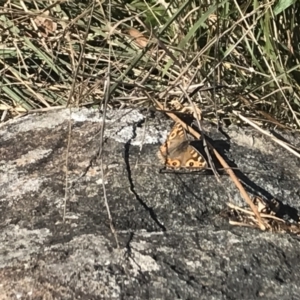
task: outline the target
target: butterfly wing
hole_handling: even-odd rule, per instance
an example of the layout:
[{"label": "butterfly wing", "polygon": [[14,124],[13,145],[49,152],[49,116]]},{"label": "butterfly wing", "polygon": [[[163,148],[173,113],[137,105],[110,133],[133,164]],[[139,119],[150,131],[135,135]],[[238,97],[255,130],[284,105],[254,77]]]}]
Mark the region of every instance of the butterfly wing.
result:
[{"label": "butterfly wing", "polygon": [[195,170],[204,169],[207,167],[207,163],[205,159],[201,153],[194,147],[190,143],[190,142],[187,138],[184,128],[179,124],[177,122],[170,132],[165,143],[160,147],[160,156],[164,162],[166,168],[175,169],[185,168],[191,170]]}]

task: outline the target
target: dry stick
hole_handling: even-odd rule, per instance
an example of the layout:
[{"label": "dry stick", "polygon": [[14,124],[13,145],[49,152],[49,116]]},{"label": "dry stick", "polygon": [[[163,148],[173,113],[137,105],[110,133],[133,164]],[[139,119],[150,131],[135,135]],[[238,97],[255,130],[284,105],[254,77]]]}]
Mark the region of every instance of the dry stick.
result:
[{"label": "dry stick", "polygon": [[[103,121],[100,132],[100,149],[99,153],[100,161],[100,167],[102,179],[102,184],[103,196],[105,205],[107,212],[110,227],[111,231],[114,236],[118,250],[120,248],[119,245],[118,237],[114,226],[108,202],[106,191],[105,182],[103,155],[104,139],[105,123],[108,101],[109,103],[111,92],[110,86],[111,66],[111,43],[110,43],[109,44],[109,52],[108,57],[109,57],[108,64],[108,68],[106,76],[107,79],[104,84],[104,93],[103,116]],[[109,10],[108,19],[110,25],[111,23],[111,1],[109,1]],[[107,38],[109,43],[110,42],[111,36],[111,32],[109,32]],[[94,1],[93,4],[94,6]]]},{"label": "dry stick", "polygon": [[[69,112],[70,114],[68,122],[68,139],[66,151],[66,156],[65,167],[66,171],[65,186],[64,204],[63,213],[63,222],[65,222],[66,216],[66,207],[69,194],[69,189],[68,184],[69,178],[68,173],[69,175],[69,164],[68,166],[69,160],[69,152],[71,143],[72,127],[71,121],[72,123],[71,116],[72,114],[71,107],[69,107]],[[68,107],[74,94],[75,86],[77,75],[79,68],[81,65],[81,60],[84,52],[84,48],[86,43],[86,40],[90,25],[91,19],[93,17],[90,17],[89,25],[87,28],[86,35],[84,41],[83,49],[80,55],[77,68],[76,67],[75,75],[69,95],[66,107]],[[92,8],[91,14],[92,16],[94,6],[94,4]],[[73,53],[72,48],[70,45],[71,53]]]},{"label": "dry stick", "polygon": [[252,228],[255,226],[253,225],[244,223],[235,221],[229,220],[229,224],[235,226],[247,227]]},{"label": "dry stick", "polygon": [[203,141],[204,148],[208,159],[208,161],[215,176],[216,180],[220,183],[220,176],[217,171],[207,146],[207,143],[204,132],[201,122],[200,117],[202,118],[202,116],[198,116],[198,113],[195,106],[193,102],[190,98],[189,96],[184,89],[180,86],[181,89],[185,96],[188,100],[194,112],[196,120],[197,120],[199,131],[200,129],[202,139]]},{"label": "dry stick", "polygon": [[66,151],[65,170],[66,174],[65,181],[65,192],[64,199],[63,218],[63,222],[65,222],[66,216],[66,207],[69,194],[69,188],[68,184],[69,178],[69,164],[68,166],[69,158],[69,154],[71,142],[72,128],[71,121],[72,123],[71,117],[72,111],[71,113],[71,108],[69,108],[69,114],[70,112],[68,123],[68,138]]},{"label": "dry stick", "polygon": [[232,112],[242,120],[250,125],[262,133],[272,138],[273,141],[280,145],[287,150],[299,158],[300,158],[300,154],[292,149],[293,146],[277,138],[272,134],[266,131],[261,128],[256,124],[245,117],[238,112],[236,111],[234,111]]},{"label": "dry stick", "polygon": [[[227,206],[232,209],[243,212],[243,213],[248,214],[252,216],[254,216],[254,213],[252,212],[237,206],[231,203],[227,203]],[[260,216],[264,218],[276,220],[284,223],[286,222],[284,220],[272,215],[263,213],[260,213]]]},{"label": "dry stick", "polygon": [[[231,178],[234,183],[239,190],[242,196],[246,202],[250,207],[256,216],[261,230],[265,230],[266,228],[264,225],[259,213],[256,207],[252,201],[251,200],[244,188],[236,176],[233,171],[222,157],[212,145],[207,141],[207,144],[210,149],[214,152],[214,154],[227,173]],[[184,129],[189,132],[195,137],[200,140],[200,134],[195,130],[180,120],[177,116],[172,113],[166,113],[167,115],[177,123],[181,124]],[[163,110],[163,106],[157,100],[153,99],[157,106],[159,110]]]},{"label": "dry stick", "polygon": [[[92,16],[94,9],[94,2],[91,6],[90,12],[90,16],[88,26],[86,27],[86,31],[84,36],[83,39],[83,43],[81,51],[79,55],[78,64],[75,70],[75,74],[73,76],[74,79],[72,83],[70,92],[68,100],[66,105],[67,107],[70,105],[72,97],[76,88],[75,87],[77,80],[76,81],[78,74],[79,70],[82,66],[83,56],[85,52],[86,42],[88,37]],[[80,101],[76,101],[77,107],[79,103],[78,102]],[[83,13],[86,14],[88,10],[87,11]],[[79,100],[79,97],[78,98]]]}]

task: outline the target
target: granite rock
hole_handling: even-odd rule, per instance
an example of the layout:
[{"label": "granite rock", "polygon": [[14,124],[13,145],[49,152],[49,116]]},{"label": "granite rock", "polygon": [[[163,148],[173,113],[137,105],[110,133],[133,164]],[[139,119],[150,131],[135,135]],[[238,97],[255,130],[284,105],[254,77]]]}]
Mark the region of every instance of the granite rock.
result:
[{"label": "granite rock", "polygon": [[[219,215],[229,201],[240,206],[246,205],[228,176],[221,175],[221,184],[209,173],[197,172],[187,174],[161,172],[162,167],[156,155],[160,143],[164,141],[171,124],[161,113],[152,114],[136,110],[109,111],[106,116],[103,147],[101,142],[102,114],[92,109],[64,109],[46,113],[32,114],[9,122],[0,128],[0,291],[1,299],[251,299],[300,299],[300,243],[297,236],[260,231],[249,228],[231,226]],[[274,197],[291,208],[296,214],[300,207],[300,160],[252,129],[243,129],[233,126],[220,133],[211,125],[205,124],[206,131],[216,147],[232,165],[237,167],[236,173],[249,193],[270,199]],[[277,132],[281,137],[299,147],[299,135]],[[109,207],[115,233],[111,229],[105,198]]]}]

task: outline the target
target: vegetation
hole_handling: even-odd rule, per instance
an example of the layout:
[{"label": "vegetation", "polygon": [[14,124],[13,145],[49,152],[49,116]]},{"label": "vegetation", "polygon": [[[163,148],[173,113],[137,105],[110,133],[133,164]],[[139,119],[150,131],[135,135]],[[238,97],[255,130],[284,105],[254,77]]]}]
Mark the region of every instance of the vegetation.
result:
[{"label": "vegetation", "polygon": [[242,0],[210,0],[202,1],[192,0],[130,1],[112,0],[108,1],[48,0],[1,1],[0,14],[1,37],[0,46],[0,117],[2,122],[29,111],[54,109],[58,107],[92,105],[109,108],[132,107],[156,107],[153,98],[166,105],[175,99],[183,103],[188,102],[184,91],[189,91],[195,86],[201,84],[213,87],[220,85],[224,87],[196,93],[191,99],[203,112],[203,117],[213,120],[217,118],[228,124],[237,121],[235,110],[264,126],[269,125],[292,129],[300,129],[300,63],[300,2],[293,0]]}]

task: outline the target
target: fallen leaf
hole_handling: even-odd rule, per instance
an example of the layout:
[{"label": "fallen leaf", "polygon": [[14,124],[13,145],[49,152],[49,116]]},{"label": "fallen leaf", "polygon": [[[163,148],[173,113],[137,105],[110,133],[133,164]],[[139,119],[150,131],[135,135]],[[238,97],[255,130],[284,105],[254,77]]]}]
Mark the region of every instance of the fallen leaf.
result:
[{"label": "fallen leaf", "polygon": [[141,48],[145,48],[147,45],[149,41],[141,32],[133,28],[131,28],[127,30],[127,33],[132,37],[135,44]]}]

